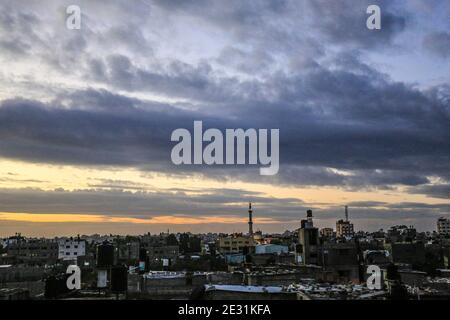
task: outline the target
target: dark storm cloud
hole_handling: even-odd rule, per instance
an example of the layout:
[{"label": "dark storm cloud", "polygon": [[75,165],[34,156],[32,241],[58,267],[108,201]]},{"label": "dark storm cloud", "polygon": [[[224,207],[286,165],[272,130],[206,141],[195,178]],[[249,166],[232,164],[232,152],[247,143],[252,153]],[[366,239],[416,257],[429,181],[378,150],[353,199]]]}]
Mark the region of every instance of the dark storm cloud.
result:
[{"label": "dark storm cloud", "polygon": [[[0,156],[27,161],[92,165],[124,165],[146,170],[180,175],[199,173],[209,178],[251,181],[290,185],[342,186],[354,190],[375,188],[388,189],[400,185],[425,187],[408,189],[429,192],[430,175],[450,181],[450,89],[447,85],[418,89],[412,85],[395,81],[365,60],[367,51],[376,48],[378,54],[397,48],[395,41],[410,21],[408,10],[401,10],[391,1],[250,1],[153,1],[132,6],[116,0],[102,12],[100,2],[83,2],[83,28],[77,33],[57,28],[51,32],[44,28],[40,17],[20,7],[9,6],[0,12],[0,24],[4,30],[0,44],[12,52],[27,54],[31,47],[36,59],[59,71],[62,78],[71,75],[88,86],[108,88],[77,90],[69,86],[46,85],[38,81],[22,84],[39,88],[40,93],[49,97],[45,102],[11,97],[0,104]],[[280,128],[281,167],[278,176],[260,177],[255,168],[190,166],[174,167],[170,161],[170,133],[177,128],[192,128],[193,120],[203,120],[205,128]],[[162,46],[185,39],[208,53],[190,61],[173,48],[168,49],[165,57],[158,56]],[[366,9],[372,3],[382,7],[382,30],[370,33],[365,26]],[[427,48],[445,54],[445,34],[424,42]],[[197,33],[211,29],[216,38],[207,43],[220,47],[213,55]],[[168,104],[135,97],[150,94],[184,102]],[[165,22],[152,28],[145,24],[154,12]],[[175,31],[175,25],[184,21],[189,24]],[[102,188],[106,183],[92,183]],[[193,54],[190,47],[185,56]]]},{"label": "dark storm cloud", "polygon": [[427,185],[410,188],[409,191],[410,193],[423,194],[427,195],[427,196],[436,198],[449,199],[450,197],[450,184],[445,184]]},{"label": "dark storm cloud", "polygon": [[[73,109],[53,108],[34,101],[18,100],[10,100],[2,103],[0,113],[0,121],[3,125],[0,134],[3,138],[0,144],[5,156],[15,158],[56,163],[101,164],[115,164],[122,165],[143,164],[167,160],[171,129],[188,120],[193,121],[192,115],[186,114],[179,110],[167,107],[160,111],[145,111],[134,109],[123,108],[117,113],[102,111]],[[114,96],[101,92],[96,95],[99,100],[101,109],[105,100]],[[88,91],[86,96],[80,102],[88,101],[95,96],[92,91]],[[154,105],[157,110],[163,106]],[[114,104],[108,106],[113,109]]]},{"label": "dark storm cloud", "polygon": [[396,209],[415,210],[420,210],[424,209],[431,210],[437,210],[441,212],[450,212],[450,204],[445,203],[431,204],[424,203],[418,202],[410,202],[390,203],[379,201],[355,201],[353,202],[349,202],[348,206],[352,208],[364,208],[368,209],[371,208]]},{"label": "dark storm cloud", "polygon": [[[380,202],[367,201],[363,202],[349,202],[349,214],[351,221],[357,223],[368,219],[372,219],[380,221],[384,221],[388,224],[396,223],[412,225],[422,225],[426,221],[433,221],[442,216],[450,214],[450,205],[445,203],[430,205],[429,204],[405,202],[396,204],[391,204]],[[324,209],[318,209],[314,211],[314,216],[320,219],[332,219],[338,217],[344,218],[344,207],[337,207],[331,206]]]},{"label": "dark storm cloud", "polygon": [[[138,106],[142,104],[139,99],[127,97],[119,94],[115,94],[109,91],[100,89],[101,90],[90,89],[80,91],[70,91],[60,92],[56,100],[62,103],[65,99],[69,103],[69,107],[74,110],[93,110],[114,112],[115,111],[124,112],[135,109]],[[158,104],[156,103],[151,106],[156,109],[162,109],[165,107],[169,107],[162,104]]]},{"label": "dark storm cloud", "polygon": [[177,60],[171,61],[168,65],[159,67],[160,70],[148,69],[137,66],[125,55],[116,54],[108,56],[105,60],[97,59],[91,60],[85,76],[92,79],[111,85],[119,89],[131,91],[143,91],[152,92],[172,97],[187,98],[206,102],[215,101],[235,101],[242,97],[242,92],[249,90],[249,94],[260,88],[249,83],[243,82],[236,78],[222,78],[217,75],[208,63],[201,63],[195,66],[187,64]]},{"label": "dark storm cloud", "polygon": [[[152,83],[173,92],[178,92],[181,97],[189,96],[206,97],[208,108],[201,106],[195,111],[183,110],[168,104],[150,102],[93,89],[63,93],[54,100],[66,106],[43,104],[35,101],[17,100],[3,101],[0,110],[1,155],[8,157],[30,160],[68,163],[133,165],[150,170],[170,171],[175,169],[170,163],[170,133],[177,128],[192,128],[193,120],[203,120],[205,128],[281,128],[281,170],[278,176],[269,179],[234,168],[178,167],[175,172],[198,171],[211,176],[223,169],[222,175],[247,180],[296,185],[344,185],[358,187],[401,185],[411,186],[429,183],[427,175],[447,176],[450,145],[449,107],[444,88],[420,91],[404,84],[392,81],[360,62],[353,55],[351,59],[338,60],[333,71],[320,67],[303,75],[274,77],[271,83],[252,82],[253,91],[245,91],[246,85],[231,86],[234,96],[231,102],[218,98],[228,90],[232,79],[215,79],[221,94],[212,93],[208,75],[189,77],[196,74],[191,68],[177,68],[178,72],[162,81],[160,77],[152,78]],[[145,87],[137,69],[130,73],[131,61],[121,56],[115,58],[113,76],[122,87],[130,83]],[[271,101],[260,95],[266,87],[271,87]],[[327,168],[352,171],[348,174],[331,171]],[[342,60],[346,66],[353,61],[354,68],[342,68]]]},{"label": "dark storm cloud", "polygon": [[[264,194],[236,189],[212,189],[176,191],[132,192],[119,189],[108,189],[97,189],[66,191],[62,189],[51,191],[45,191],[38,189],[0,189],[0,212],[19,213],[72,213],[100,214],[141,218],[149,218],[161,215],[183,215],[187,213],[192,216],[210,215],[223,216],[232,215],[245,217],[247,212],[247,203],[253,201],[259,217],[287,219],[298,217],[303,214],[306,209],[301,200],[288,198],[276,199],[268,199]],[[23,201],[26,197],[27,201]]]},{"label": "dark storm cloud", "polygon": [[[348,175],[326,171],[319,172],[320,168],[314,170],[303,169],[292,170],[290,174],[281,171],[281,179],[280,183],[295,185],[296,184],[301,184],[342,186],[354,191],[361,190],[369,190],[373,188],[382,189],[389,189],[394,185],[403,185],[412,186],[424,184],[430,181],[423,175],[410,172],[405,172],[401,170],[352,170],[350,175]],[[308,170],[310,178],[308,178]]]}]

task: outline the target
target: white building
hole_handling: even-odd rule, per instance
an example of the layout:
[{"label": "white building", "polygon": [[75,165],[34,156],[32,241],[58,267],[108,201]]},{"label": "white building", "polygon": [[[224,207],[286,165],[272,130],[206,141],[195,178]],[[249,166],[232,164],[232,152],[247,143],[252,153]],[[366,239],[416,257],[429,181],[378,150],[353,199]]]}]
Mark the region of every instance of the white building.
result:
[{"label": "white building", "polygon": [[437,230],[440,235],[450,235],[450,220],[444,217],[442,217],[437,220]]},{"label": "white building", "polygon": [[86,248],[85,241],[83,240],[76,239],[72,239],[66,238],[68,239],[60,239],[58,243],[59,250],[58,253],[58,259],[67,260],[77,260],[77,257],[86,255],[85,254]]}]

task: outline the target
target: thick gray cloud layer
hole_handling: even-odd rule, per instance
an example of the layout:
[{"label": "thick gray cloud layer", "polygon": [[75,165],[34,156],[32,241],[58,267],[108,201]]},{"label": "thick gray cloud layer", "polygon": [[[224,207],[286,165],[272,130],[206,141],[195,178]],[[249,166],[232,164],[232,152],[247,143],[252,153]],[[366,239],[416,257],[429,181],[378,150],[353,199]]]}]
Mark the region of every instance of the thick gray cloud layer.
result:
[{"label": "thick gray cloud layer", "polygon": [[[422,92],[402,84],[387,80],[371,69],[363,74],[341,69],[334,71],[318,69],[304,77],[281,78],[272,86],[272,92],[279,96],[275,101],[242,98],[237,104],[218,101],[217,105],[228,105],[223,111],[218,106],[215,113],[198,110],[183,110],[168,104],[147,102],[122,96],[103,90],[74,91],[64,96],[66,107],[58,105],[58,99],[52,104],[45,104],[35,101],[14,99],[4,101],[0,109],[1,152],[3,156],[28,160],[57,163],[133,165],[149,170],[213,172],[214,168],[188,166],[174,169],[170,161],[170,151],[173,144],[169,139],[172,131],[181,127],[192,128],[193,120],[203,120],[205,128],[280,128],[281,167],[279,176],[265,180],[276,183],[295,184],[369,186],[386,186],[398,184],[411,186],[429,183],[428,176],[439,176],[447,180],[450,143],[449,111],[447,101],[434,91]],[[253,180],[261,179],[255,170],[228,170],[222,167],[221,174]],[[352,176],[329,172],[328,167],[352,171]]]}]

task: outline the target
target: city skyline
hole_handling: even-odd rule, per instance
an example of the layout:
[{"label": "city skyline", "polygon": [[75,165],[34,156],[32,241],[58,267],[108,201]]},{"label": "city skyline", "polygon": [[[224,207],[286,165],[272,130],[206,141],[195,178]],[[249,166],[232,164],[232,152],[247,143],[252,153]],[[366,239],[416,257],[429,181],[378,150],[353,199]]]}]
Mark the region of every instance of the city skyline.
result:
[{"label": "city skyline", "polygon": [[[172,223],[167,225],[167,229],[162,229],[161,225],[152,230],[147,226],[154,224],[159,225],[158,221],[150,224],[144,219],[129,219],[128,222],[140,225],[145,228],[137,228],[131,233],[121,232],[115,233],[107,232],[111,227],[106,225],[106,229],[98,228],[98,224],[94,223],[91,227],[85,230],[92,230],[91,233],[75,234],[73,230],[65,231],[62,229],[53,229],[50,234],[38,229],[36,233],[23,234],[20,230],[11,234],[0,235],[0,239],[18,235],[25,237],[38,238],[50,238],[100,235],[127,236],[140,236],[146,234],[178,234],[182,233],[201,234],[249,234],[259,233],[268,235],[273,234],[282,234],[285,232],[296,232],[301,226],[302,217],[292,223],[284,229],[280,229],[281,223],[272,231],[270,221],[259,220],[261,224],[253,230],[253,208],[249,205],[247,221],[244,217],[234,219],[224,218],[225,222],[218,216],[219,222],[214,219],[207,220],[200,223],[195,223],[200,226],[198,230],[186,227],[186,218],[179,219],[171,217],[164,217],[162,218],[173,219]],[[92,221],[103,224],[112,224],[117,223],[113,218],[106,222],[104,217],[97,215],[78,215],[74,218],[69,214],[58,214],[54,215],[44,215],[51,221],[62,219],[56,223],[80,223],[79,220],[81,216],[81,223],[92,223]],[[332,218],[325,220],[316,220],[316,224],[319,229],[330,229],[338,233],[338,224],[343,222],[350,223],[353,231],[354,222],[349,218],[348,211],[348,206],[344,206],[344,216],[337,216],[334,221]],[[354,232],[368,233],[381,231],[385,232],[392,228],[396,228],[402,226],[416,230],[415,226],[406,224],[400,220],[398,224],[388,225],[382,225],[366,230],[356,228]],[[436,220],[434,226],[430,229],[417,230],[420,232],[439,232],[438,220],[449,221],[449,219],[442,216]],[[30,217],[25,214],[17,214],[14,221],[29,221]],[[223,224],[227,224],[232,226],[232,231],[226,231],[231,229],[223,228]],[[204,231],[203,225],[208,224],[208,231]],[[263,229],[264,226],[269,226],[268,230]],[[124,220],[118,220],[120,223]],[[101,230],[105,230],[102,234]]]},{"label": "city skyline", "polygon": [[[442,1],[368,1],[331,3],[322,0],[286,1],[257,1],[245,4],[240,1],[150,1],[120,2],[49,0],[37,2],[5,0],[0,5],[0,217],[0,237],[20,232],[25,235],[43,236],[85,234],[131,234],[156,233],[167,230],[199,232],[245,232],[248,201],[253,203],[254,231],[281,232],[298,226],[306,210],[312,209],[318,227],[334,227],[336,220],[344,218],[344,206],[348,205],[355,230],[373,231],[395,225],[413,225],[420,231],[435,231],[437,218],[450,215],[450,21],[450,4]],[[278,175],[261,177],[258,166],[175,166],[171,161],[171,132],[179,128],[190,128],[197,119],[207,128],[280,129],[280,162]],[[69,5],[79,5],[82,15],[81,30],[66,29],[66,10]],[[366,29],[367,7],[373,4],[381,6],[381,30]]]}]

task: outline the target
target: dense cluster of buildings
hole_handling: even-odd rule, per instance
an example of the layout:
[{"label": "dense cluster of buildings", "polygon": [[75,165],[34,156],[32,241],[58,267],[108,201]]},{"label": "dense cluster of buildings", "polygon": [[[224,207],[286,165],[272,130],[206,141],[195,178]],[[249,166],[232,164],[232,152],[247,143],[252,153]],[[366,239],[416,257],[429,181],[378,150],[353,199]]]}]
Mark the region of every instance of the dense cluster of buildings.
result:
[{"label": "dense cluster of buildings", "polygon": [[[345,207],[345,219],[338,220],[335,228],[318,228],[314,225],[313,212],[308,209],[305,219],[299,221],[299,228],[279,234],[267,234],[253,230],[253,209],[249,203],[248,214],[248,233],[220,234],[162,233],[158,235],[145,234],[140,236],[84,235],[71,238],[33,239],[17,234],[0,240],[0,298],[52,298],[72,296],[106,298],[110,289],[109,277],[114,277],[117,265],[126,270],[126,297],[141,299],[173,298],[212,299],[227,298],[242,299],[386,299],[394,297],[415,298],[450,298],[450,220],[441,217],[437,222],[437,232],[418,232],[411,226],[394,226],[386,231],[368,232],[356,231],[349,218],[348,207]],[[64,274],[67,266],[77,264],[82,270],[82,290],[66,292],[59,297],[56,288],[49,297],[49,279],[56,281],[58,275]],[[366,286],[369,275],[367,269],[376,265],[381,271],[381,287],[374,290]],[[106,278],[99,297],[99,276]],[[108,248],[108,264],[101,256],[104,248]]]}]

